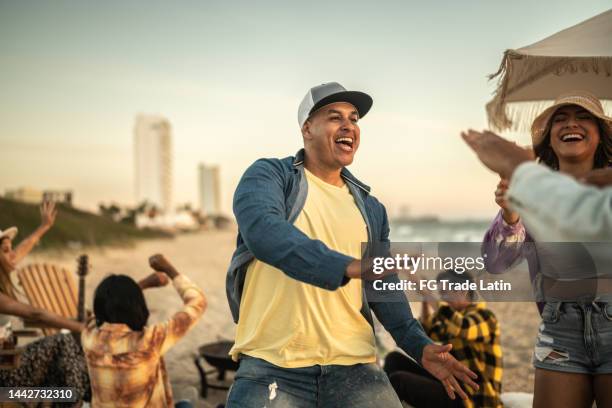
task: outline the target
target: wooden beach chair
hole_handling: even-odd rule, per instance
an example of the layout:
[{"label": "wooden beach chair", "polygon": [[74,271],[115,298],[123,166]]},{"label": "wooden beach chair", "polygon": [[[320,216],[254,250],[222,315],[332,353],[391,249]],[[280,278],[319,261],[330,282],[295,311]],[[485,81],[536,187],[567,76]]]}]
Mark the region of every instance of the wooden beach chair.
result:
[{"label": "wooden beach chair", "polygon": [[24,350],[24,346],[19,346],[19,339],[25,337],[36,337],[39,333],[35,330],[14,330],[12,333],[11,338],[4,339],[0,344],[0,369],[13,369],[19,367],[20,357]]},{"label": "wooden beach chair", "polygon": [[[66,269],[47,264],[30,264],[18,270],[17,275],[24,294],[31,306],[49,311],[61,316],[74,319],[83,322],[85,318],[85,277],[88,272],[88,255],[81,255],[78,260],[77,274],[79,278],[78,290],[75,282],[74,275]],[[45,335],[51,335],[57,333],[59,329],[51,328],[25,321],[25,326],[40,327]]]},{"label": "wooden beach chair", "polygon": [[[23,289],[24,294],[31,306],[49,311],[61,316],[68,318],[77,318],[78,306],[78,296],[77,287],[72,273],[63,268],[47,264],[30,264],[18,270],[17,275],[20,283]],[[60,331],[56,328],[40,327],[45,335],[51,335]],[[39,326],[30,322],[25,321],[26,326]]]},{"label": "wooden beach chair", "polygon": [[[75,318],[83,322],[85,318],[85,277],[88,272],[88,258],[85,254],[78,258],[77,274],[79,278],[79,286],[77,291],[73,275],[67,270],[52,265],[42,264],[32,264],[17,270],[17,276],[23,289],[23,294],[32,306],[50,311],[67,318]],[[12,340],[0,343],[0,369],[11,369],[19,366],[19,358],[25,348],[17,346],[20,337],[36,337],[41,334],[36,330],[24,329],[12,331]],[[19,289],[15,287],[8,275],[0,273],[0,290],[5,294],[17,300],[17,293]],[[51,335],[57,333],[58,329],[47,327],[24,320],[24,327],[39,327],[45,335]]]},{"label": "wooden beach chair", "polygon": [[0,370],[14,369],[19,367],[20,357],[23,351],[23,347],[11,347],[3,345],[0,348]]}]

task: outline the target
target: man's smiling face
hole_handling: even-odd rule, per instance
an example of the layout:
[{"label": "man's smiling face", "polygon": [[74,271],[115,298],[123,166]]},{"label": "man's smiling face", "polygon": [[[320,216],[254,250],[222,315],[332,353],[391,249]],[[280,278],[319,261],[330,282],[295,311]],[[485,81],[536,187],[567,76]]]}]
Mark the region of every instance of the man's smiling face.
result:
[{"label": "man's smiling face", "polygon": [[344,102],[338,102],[322,107],[309,118],[302,129],[306,149],[316,155],[318,161],[327,167],[337,169],[350,165],[359,146],[360,136],[360,130],[358,125],[359,115],[357,110],[352,104]]}]

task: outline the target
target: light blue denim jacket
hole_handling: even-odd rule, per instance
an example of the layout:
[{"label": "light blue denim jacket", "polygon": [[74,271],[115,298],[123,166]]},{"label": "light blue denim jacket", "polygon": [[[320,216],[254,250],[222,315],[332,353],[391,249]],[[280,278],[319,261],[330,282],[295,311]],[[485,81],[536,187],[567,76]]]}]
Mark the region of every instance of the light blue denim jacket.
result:
[{"label": "light blue denim jacket", "polygon": [[[251,261],[256,258],[283,271],[288,277],[329,290],[335,290],[350,280],[345,276],[346,268],[353,258],[330,249],[320,241],[311,239],[293,225],[305,204],[308,188],[303,166],[304,152],[303,148],[295,156],[282,159],[260,159],[250,166],[241,178],[234,195],[233,208],[239,229],[236,248],[227,273],[226,288],[230,308],[235,322],[239,320],[240,304],[247,268]],[[371,282],[364,281],[362,314],[373,327],[373,323],[370,308],[401,349],[420,362],[423,348],[432,342],[426,335],[421,325],[413,316],[409,305],[403,292],[376,293],[376,301],[368,300],[368,293],[373,293]],[[370,188],[362,183],[345,168],[341,173],[365,221],[369,237],[365,256],[387,255],[389,250],[389,226],[385,208],[377,199],[370,195]],[[399,282],[397,275],[391,275],[382,279],[389,282]]]}]

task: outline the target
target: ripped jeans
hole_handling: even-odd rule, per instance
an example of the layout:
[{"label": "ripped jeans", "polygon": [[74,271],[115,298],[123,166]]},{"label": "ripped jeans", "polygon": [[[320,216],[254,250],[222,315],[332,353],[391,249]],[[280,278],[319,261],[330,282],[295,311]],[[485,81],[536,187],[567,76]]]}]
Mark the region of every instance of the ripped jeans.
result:
[{"label": "ripped jeans", "polygon": [[227,408],[348,408],[401,408],[402,406],[384,371],[376,364],[359,364],[347,366],[333,365],[322,366],[318,365],[300,368],[284,368],[276,366],[262,359],[241,355],[239,368],[228,396]]},{"label": "ripped jeans", "polygon": [[542,314],[542,322],[540,326],[535,348],[533,360],[535,367],[548,370],[587,374],[612,374],[612,303],[600,302],[546,302]]}]

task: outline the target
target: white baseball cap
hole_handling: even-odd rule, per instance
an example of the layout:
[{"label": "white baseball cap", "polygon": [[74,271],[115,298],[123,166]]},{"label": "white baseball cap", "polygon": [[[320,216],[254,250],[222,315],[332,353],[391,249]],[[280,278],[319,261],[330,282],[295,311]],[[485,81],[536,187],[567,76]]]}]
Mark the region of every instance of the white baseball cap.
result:
[{"label": "white baseball cap", "polygon": [[298,109],[298,122],[301,129],[309,116],[322,107],[337,102],[346,102],[352,104],[357,109],[360,118],[364,117],[370,109],[373,103],[372,99],[368,94],[358,91],[347,91],[343,86],[336,82],[329,82],[314,87],[309,90],[301,102]]}]

